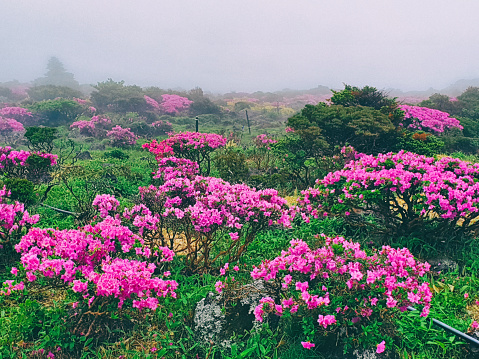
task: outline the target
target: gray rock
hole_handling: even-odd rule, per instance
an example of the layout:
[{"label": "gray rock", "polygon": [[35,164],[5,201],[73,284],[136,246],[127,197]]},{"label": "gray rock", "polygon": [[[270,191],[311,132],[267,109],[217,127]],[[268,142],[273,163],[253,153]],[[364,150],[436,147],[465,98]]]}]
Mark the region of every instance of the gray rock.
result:
[{"label": "gray rock", "polygon": [[431,266],[430,270],[434,272],[439,272],[443,273],[452,272],[456,271],[459,268],[458,263],[450,259],[446,258],[438,258],[434,259],[431,259],[427,261]]},{"label": "gray rock", "polygon": [[[258,281],[225,291],[220,296],[210,292],[207,297],[198,302],[195,309],[194,320],[194,326],[197,336],[197,340],[206,343],[214,343],[224,347],[229,347],[231,344],[230,338],[234,333],[241,334],[246,331],[261,327],[261,323],[255,320],[254,313],[254,309],[258,305],[261,298],[269,296],[274,298],[274,294],[271,288],[267,288],[264,281]],[[279,317],[275,315],[271,315],[264,320],[274,325],[278,323]]]},{"label": "gray rock", "polygon": [[82,160],[90,160],[92,159],[91,155],[89,151],[85,151],[80,153],[76,156],[77,159]]}]

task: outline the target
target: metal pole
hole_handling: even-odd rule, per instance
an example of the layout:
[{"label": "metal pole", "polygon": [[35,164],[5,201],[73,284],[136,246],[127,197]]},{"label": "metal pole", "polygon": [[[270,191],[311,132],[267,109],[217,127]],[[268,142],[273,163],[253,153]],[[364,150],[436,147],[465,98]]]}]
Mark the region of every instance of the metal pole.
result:
[{"label": "metal pole", "polygon": [[195,119],[196,123],[196,131],[198,134],[199,130],[199,120],[197,115]]},{"label": "metal pole", "polygon": [[[479,347],[479,340],[475,339],[475,338],[464,333],[440,321],[433,318],[431,318],[432,322],[441,328],[454,334],[458,336],[472,344],[473,344],[478,347]],[[417,309],[411,306],[409,306],[406,308],[410,311],[417,311]]]}]

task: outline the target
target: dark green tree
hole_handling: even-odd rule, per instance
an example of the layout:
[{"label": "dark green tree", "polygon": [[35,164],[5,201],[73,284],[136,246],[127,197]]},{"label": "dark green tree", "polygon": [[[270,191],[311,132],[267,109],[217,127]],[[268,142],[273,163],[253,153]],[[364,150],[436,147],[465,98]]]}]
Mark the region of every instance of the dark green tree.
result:
[{"label": "dark green tree", "polygon": [[25,132],[24,136],[29,142],[28,146],[30,150],[38,151],[42,152],[51,153],[54,147],[53,141],[58,138],[58,129],[49,127],[28,127]]},{"label": "dark green tree", "polygon": [[345,107],[340,105],[326,106],[323,102],[315,106],[308,105],[298,114],[288,119],[287,123],[289,127],[293,128],[296,134],[305,141],[310,141],[313,137],[310,132],[316,128],[315,133],[324,141],[328,144],[328,148],[322,149],[326,155],[333,155],[336,148],[351,144],[358,152],[371,153],[387,152],[393,149],[396,142],[396,129],[389,116],[380,111],[370,107],[364,107],[360,106],[352,107]]}]

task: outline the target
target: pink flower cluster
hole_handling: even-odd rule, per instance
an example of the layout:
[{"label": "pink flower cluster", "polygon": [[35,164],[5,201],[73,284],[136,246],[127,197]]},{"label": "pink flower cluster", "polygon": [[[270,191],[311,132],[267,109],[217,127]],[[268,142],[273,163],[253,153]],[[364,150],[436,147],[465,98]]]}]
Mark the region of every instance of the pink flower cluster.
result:
[{"label": "pink flower cluster", "polygon": [[277,141],[268,137],[266,134],[260,134],[255,138],[254,142],[257,148],[265,148],[270,149],[269,145],[275,143],[277,143]]},{"label": "pink flower cluster", "polygon": [[98,129],[104,129],[106,126],[111,124],[111,120],[105,117],[93,116],[89,121],[85,120],[81,120],[77,121],[70,125],[70,129],[78,128],[81,134],[89,136],[93,136],[98,137]]},{"label": "pink flower cluster", "polygon": [[312,250],[303,240],[292,240],[290,248],[272,260],[265,260],[251,272],[252,279],[275,280],[281,282],[283,299],[278,304],[271,298],[267,297],[262,299],[254,312],[256,319],[262,321],[266,312],[281,316],[287,311],[294,313],[300,310],[302,315],[318,315],[319,327],[327,329],[336,324],[356,323],[373,315],[377,315],[385,309],[399,308],[403,311],[409,305],[423,305],[421,316],[428,316],[432,294],[427,283],[421,279],[430,268],[429,263],[418,263],[406,248],[397,249],[384,245],[380,251],[375,250],[369,255],[361,249],[360,244],[340,237],[331,238],[322,234],[316,237],[324,241],[324,246]]},{"label": "pink flower cluster", "polygon": [[[358,160],[349,162],[343,170],[332,172],[327,175],[321,180],[317,180],[317,186],[303,191],[300,203],[306,212],[317,218],[319,214],[334,207],[339,210],[348,210],[352,208],[365,208],[371,203],[387,203],[390,207],[396,201],[395,210],[400,211],[403,205],[393,198],[399,198],[407,204],[407,212],[416,218],[421,217],[426,221],[436,221],[442,219],[448,221],[464,221],[463,227],[468,226],[473,219],[479,216],[479,164],[467,162],[449,157],[444,157],[438,160],[408,152],[401,151],[397,154],[391,153],[377,155],[379,156],[364,155]],[[402,214],[403,220],[407,219],[406,214]]]},{"label": "pink flower cluster", "polygon": [[460,125],[460,121],[455,118],[451,118],[448,113],[437,110],[424,107],[404,105],[400,105],[399,109],[405,112],[404,119],[405,119],[404,124],[406,124],[408,128],[419,130],[428,131],[434,133],[441,133],[448,129],[457,128],[462,130],[463,126]]},{"label": "pink flower cluster", "polygon": [[110,211],[116,211],[117,207],[119,206],[119,202],[114,196],[107,194],[103,194],[101,195],[97,195],[93,201],[92,204],[99,211],[102,218],[106,218],[109,214]]},{"label": "pink flower cluster", "polygon": [[188,158],[187,152],[191,150],[197,150],[201,152],[207,152],[225,146],[227,142],[226,138],[220,135],[212,133],[180,132],[176,134],[170,134],[170,137],[158,143],[155,139],[150,143],[144,144],[142,148],[146,148],[155,155],[158,160],[168,155],[175,155],[178,157],[184,157]]},{"label": "pink flower cluster", "polygon": [[0,109],[0,116],[6,116],[11,117],[18,116],[23,117],[25,116],[32,117],[32,113],[26,109],[21,107],[5,107]]},{"label": "pink flower cluster", "polygon": [[21,132],[25,131],[24,127],[21,123],[14,119],[0,116],[0,134],[3,136],[10,134],[12,132]]},{"label": "pink flower cluster", "polygon": [[155,109],[159,111],[161,110],[161,107],[158,102],[154,99],[146,95],[144,95],[144,100],[145,98],[146,103]]},{"label": "pink flower cluster", "polygon": [[[74,292],[78,293],[91,305],[96,297],[117,298],[120,309],[126,300],[131,298],[134,308],[148,308],[155,310],[159,304],[158,298],[169,296],[176,297],[175,291],[178,285],[175,281],[162,279],[154,276],[155,264],[124,257],[127,255],[146,258],[165,256],[161,261],[170,261],[174,254],[171,250],[165,247],[157,247],[153,253],[149,247],[144,246],[142,238],[136,235],[129,229],[122,225],[120,218],[113,218],[108,216],[101,222],[74,230],[61,230],[34,228],[27,233],[14,248],[21,254],[21,262],[26,274],[27,282],[35,282],[39,276],[61,279]],[[130,253],[134,249],[134,254]]]},{"label": "pink flower cluster", "polygon": [[188,109],[193,102],[187,98],[177,95],[164,94],[162,97],[162,101],[161,106],[164,111],[169,114],[176,114],[180,112]]},{"label": "pink flower cluster", "polygon": [[107,137],[109,137],[112,141],[112,145],[119,147],[124,147],[137,144],[136,143],[137,136],[134,133],[130,131],[130,128],[122,128],[122,127],[118,125],[114,127],[113,127],[111,131],[107,132]]},{"label": "pink flower cluster", "polygon": [[275,223],[289,227],[295,212],[287,208],[287,201],[278,195],[277,191],[273,189],[267,189],[258,191],[244,184],[231,184],[219,178],[197,176],[192,179],[185,177],[179,177],[166,180],[164,184],[158,187],[141,188],[140,193],[144,196],[148,193],[154,193],[156,198],[164,203],[164,211],[160,214],[165,217],[172,217],[178,219],[188,219],[196,232],[208,233],[224,227],[230,229],[240,230],[250,222],[271,225]]},{"label": "pink flower cluster", "polygon": [[18,166],[26,166],[27,159],[32,155],[36,155],[45,158],[49,159],[51,166],[57,165],[58,156],[48,153],[35,152],[23,151],[25,150],[17,151],[13,151],[11,147],[7,146],[5,147],[0,147],[0,169],[6,170],[11,167]]},{"label": "pink flower cluster", "polygon": [[31,216],[25,208],[23,203],[16,201],[12,204],[7,202],[6,200],[9,194],[5,186],[0,191],[0,244],[3,242],[8,242],[13,238],[19,238],[24,228],[28,229],[33,225],[39,221],[39,214]]},{"label": "pink flower cluster", "polygon": [[179,177],[184,177],[192,179],[199,173],[199,167],[197,163],[187,159],[172,157],[164,157],[158,161],[159,168],[154,178],[161,178],[166,181]]},{"label": "pink flower cluster", "polygon": [[156,110],[168,114],[177,114],[182,111],[187,110],[193,102],[187,98],[178,95],[170,94],[162,94],[162,100],[161,104],[154,99],[148,96],[144,95],[144,98],[147,104],[154,108]]}]

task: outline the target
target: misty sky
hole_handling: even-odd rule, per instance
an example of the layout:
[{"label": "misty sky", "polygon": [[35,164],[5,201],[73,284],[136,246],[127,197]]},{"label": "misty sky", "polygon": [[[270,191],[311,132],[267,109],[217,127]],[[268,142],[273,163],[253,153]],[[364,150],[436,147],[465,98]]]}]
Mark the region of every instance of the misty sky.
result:
[{"label": "misty sky", "polygon": [[45,74],[47,61],[52,56],[58,57],[79,82],[93,84],[111,78],[116,81],[125,80],[127,84],[189,89],[198,86],[212,92],[243,91],[273,91],[285,88],[306,89],[322,85],[342,89],[342,82],[359,86],[368,84],[379,88],[424,89],[431,87],[440,89],[459,79],[479,78],[479,0],[328,0],[169,0],[75,0],[0,0],[0,82],[14,80],[28,82]]}]

